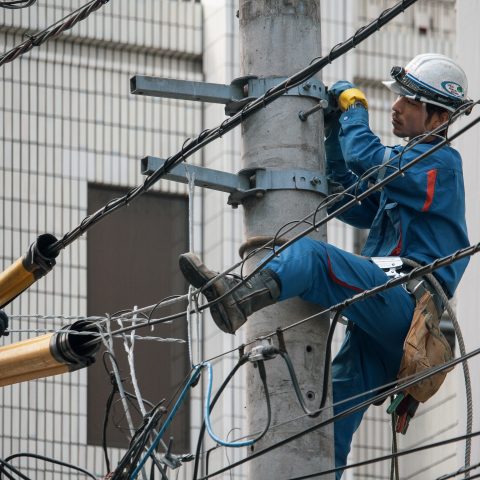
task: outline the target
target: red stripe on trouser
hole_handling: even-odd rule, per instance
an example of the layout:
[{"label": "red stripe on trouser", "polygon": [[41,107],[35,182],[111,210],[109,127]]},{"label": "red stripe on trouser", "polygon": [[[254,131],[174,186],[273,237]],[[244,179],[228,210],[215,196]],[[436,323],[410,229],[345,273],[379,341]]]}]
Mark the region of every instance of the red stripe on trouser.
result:
[{"label": "red stripe on trouser", "polygon": [[341,280],[334,274],[329,256],[327,254],[328,270],[329,276],[332,280],[334,282],[342,286],[353,290],[358,292],[362,292],[365,290],[364,289],[351,285]]}]

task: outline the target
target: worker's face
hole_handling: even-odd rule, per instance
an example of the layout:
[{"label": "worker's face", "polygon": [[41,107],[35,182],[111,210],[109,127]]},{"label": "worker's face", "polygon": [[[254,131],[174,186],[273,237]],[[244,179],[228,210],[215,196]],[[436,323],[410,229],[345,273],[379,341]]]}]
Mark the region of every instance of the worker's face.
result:
[{"label": "worker's face", "polygon": [[428,116],[425,104],[402,96],[399,96],[392,106],[392,118],[393,134],[399,137],[410,139],[433,129],[440,125],[442,121],[438,112]]}]

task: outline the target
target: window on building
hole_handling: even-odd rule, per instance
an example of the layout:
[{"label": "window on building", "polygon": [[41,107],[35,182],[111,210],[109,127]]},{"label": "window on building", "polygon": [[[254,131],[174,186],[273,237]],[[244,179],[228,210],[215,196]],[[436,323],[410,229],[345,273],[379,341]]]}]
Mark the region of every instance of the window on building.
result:
[{"label": "window on building", "polygon": [[[155,304],[164,297],[185,293],[187,287],[178,268],[178,254],[188,250],[188,202],[185,197],[156,193],[147,193],[138,198],[127,207],[119,209],[90,230],[87,237],[87,247],[88,315],[96,315]],[[188,373],[188,351],[185,343],[162,343],[155,341],[137,340],[134,349],[137,380],[143,397],[154,405],[164,398],[169,400]],[[87,440],[89,445],[101,445],[103,425],[107,399],[113,387],[102,360],[103,349],[97,356],[97,362],[88,368],[87,423]],[[127,423],[117,394],[110,413],[107,434],[107,446],[125,448],[128,444],[126,432]],[[183,452],[189,450],[189,408],[187,402],[177,415],[165,438],[174,437],[173,452]],[[126,191],[91,183],[88,188],[88,213],[96,211],[112,199],[123,195]],[[182,318],[168,324],[138,331],[143,335],[187,339],[186,321]],[[116,357],[124,380],[123,385],[126,391],[133,393],[128,364],[122,341],[118,339],[114,341]],[[154,318],[173,313],[186,306],[180,305],[173,309],[161,309],[155,313]],[[143,420],[132,403],[130,410],[136,427]],[[112,371],[110,359],[104,357],[108,370]]]}]

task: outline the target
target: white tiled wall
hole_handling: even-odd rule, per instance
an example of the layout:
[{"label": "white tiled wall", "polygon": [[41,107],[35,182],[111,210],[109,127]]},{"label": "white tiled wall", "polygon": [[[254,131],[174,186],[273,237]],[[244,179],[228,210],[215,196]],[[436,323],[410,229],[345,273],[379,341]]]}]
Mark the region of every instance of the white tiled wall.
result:
[{"label": "white tiled wall", "polygon": [[[0,122],[1,126],[0,183],[0,254],[2,270],[24,253],[38,234],[47,232],[60,236],[75,227],[87,215],[87,183],[95,182],[130,188],[144,181],[140,171],[140,159],[147,154],[165,158],[179,150],[186,138],[196,135],[204,128],[201,104],[134,96],[129,93],[131,75],[139,74],[152,75],[194,80],[202,80],[202,8],[199,3],[167,0],[139,0],[135,2],[121,0],[108,3],[60,39],[51,40],[0,69]],[[49,455],[83,466],[101,476],[105,474],[101,448],[86,446],[86,371],[2,388],[0,392],[2,423],[1,459],[20,451]],[[9,305],[6,312],[23,317],[12,317],[10,328],[23,331],[2,340],[3,345],[35,335],[34,329],[58,328],[66,323],[59,315],[86,315],[86,241],[84,236],[62,252],[54,270]],[[0,37],[5,51],[22,42],[25,34],[42,28],[79,7],[78,1],[46,0],[24,10],[11,11],[0,8]],[[30,460],[17,460],[16,465],[32,467],[23,471],[33,478],[77,478],[76,473],[52,474],[52,465]],[[186,193],[186,186],[163,181],[154,188],[173,193]],[[195,222],[196,244],[201,248],[201,208],[198,200]],[[111,459],[114,466],[123,452],[112,448]],[[30,317],[37,314],[58,316],[52,319]],[[197,154],[189,161],[202,162]]]},{"label": "white tiled wall", "polygon": [[[38,233],[49,232],[60,235],[78,223],[86,213],[87,181],[133,187],[142,181],[138,160],[145,155],[167,157],[178,150],[186,138],[219,124],[224,118],[223,106],[129,96],[129,78],[136,73],[229,84],[239,73],[237,0],[204,0],[200,3],[165,0],[113,0],[66,35],[66,41],[52,41],[0,69],[0,99],[2,135],[0,190],[1,260],[4,267],[20,256]],[[85,446],[86,372],[79,373],[6,388],[1,390],[3,440],[1,457],[22,449],[47,454],[103,472],[103,458],[98,448]],[[339,79],[357,80],[368,93],[372,126],[387,143],[394,141],[389,132],[390,94],[378,87],[378,81],[387,77],[391,65],[404,63],[415,54],[430,50],[452,54],[454,34],[454,0],[422,1],[367,42],[323,70],[323,81],[328,85]],[[82,239],[64,251],[55,270],[9,307],[8,312],[27,314],[81,314],[86,312],[86,241]],[[194,248],[212,268],[222,269],[238,261],[238,248],[243,239],[242,210],[231,210],[225,194],[196,188],[195,193]],[[393,3],[386,0],[344,0],[322,3],[322,52],[326,52]],[[6,51],[23,40],[24,33],[42,28],[78,7],[77,2],[48,0],[22,12],[0,10],[0,34]],[[456,405],[456,390],[450,383],[428,407],[420,411],[405,446],[433,436],[450,435],[455,426],[443,413]],[[217,435],[230,439],[244,434],[245,402],[242,375],[236,376],[215,409],[213,424]],[[360,460],[389,451],[390,427],[383,407],[370,410],[357,436],[351,460]],[[238,128],[191,158],[191,162],[234,173],[240,169],[240,134]],[[197,358],[209,358],[241,344],[242,338],[222,335],[207,316],[200,323],[201,348]],[[449,468],[454,448],[442,451],[443,460],[425,455],[401,463],[402,478],[428,478]],[[329,241],[351,251],[355,243],[354,231],[334,221],[329,226]],[[242,458],[246,451],[217,449],[211,456],[210,470]],[[202,389],[192,390],[192,448],[202,419],[201,405]],[[389,478],[389,465],[383,464],[347,473],[347,478]],[[214,363],[215,386],[229,373],[238,358],[235,353]],[[59,327],[59,320],[24,319],[21,328]],[[187,187],[162,181],[157,188],[171,192],[185,193]],[[52,478],[52,474],[41,465],[35,478]],[[244,478],[243,469],[237,469],[232,479]],[[191,466],[187,466],[179,478],[188,478]],[[421,36],[418,28],[427,26],[429,35]],[[13,333],[8,342],[28,336]],[[120,452],[112,450],[112,463],[118,460]],[[440,466],[434,471],[423,470],[436,462]]]}]

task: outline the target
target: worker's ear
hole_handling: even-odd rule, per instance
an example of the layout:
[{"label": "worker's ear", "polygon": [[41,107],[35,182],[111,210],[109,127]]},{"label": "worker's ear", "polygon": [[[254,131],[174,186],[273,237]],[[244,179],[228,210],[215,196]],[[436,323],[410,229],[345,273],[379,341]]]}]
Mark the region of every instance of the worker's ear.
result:
[{"label": "worker's ear", "polygon": [[440,125],[448,121],[449,117],[449,112],[447,111],[443,111],[439,113],[439,125]]},{"label": "worker's ear", "polygon": [[433,112],[427,119],[427,123],[426,124],[427,130],[432,130],[438,127],[448,121],[449,117],[449,114],[447,110],[441,112],[437,111]]}]

